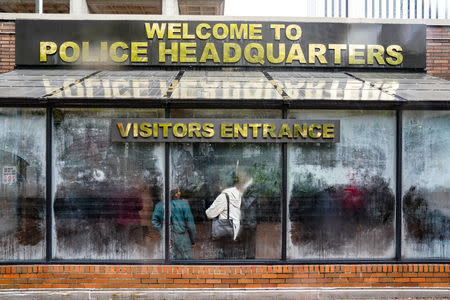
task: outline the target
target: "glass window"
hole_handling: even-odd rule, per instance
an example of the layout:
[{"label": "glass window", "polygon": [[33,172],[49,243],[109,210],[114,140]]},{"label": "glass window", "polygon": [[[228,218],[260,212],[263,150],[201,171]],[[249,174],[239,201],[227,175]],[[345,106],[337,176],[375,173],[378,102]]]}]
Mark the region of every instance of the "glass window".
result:
[{"label": "glass window", "polygon": [[403,111],[403,175],[402,179],[403,203],[403,239],[402,256],[408,258],[450,258],[450,134],[450,111]]},{"label": "glass window", "polygon": [[[277,144],[227,143],[173,143],[170,152],[170,172],[171,204],[171,258],[176,259],[280,259],[281,255],[281,145]],[[244,119],[259,118],[281,118],[281,112],[273,110],[209,110],[172,110],[171,118],[240,118]],[[216,240],[212,240],[211,231],[213,217],[227,218],[226,194],[228,194],[230,205],[230,216],[234,229],[233,237]]]},{"label": "glass window", "polygon": [[395,113],[390,111],[347,111],[325,110],[321,111],[303,110],[292,110],[287,117],[305,120],[340,120],[340,143],[288,144],[288,193],[287,258],[292,259],[315,259],[392,258],[395,252],[394,233],[395,203],[395,140],[396,124]]},{"label": "glass window", "polygon": [[46,183],[45,179],[46,135],[46,120],[45,109],[23,108],[0,108],[0,164],[1,168],[0,215],[0,260],[13,260],[42,259],[45,255],[45,197]]},{"label": "glass window", "polygon": [[143,117],[163,117],[164,110],[124,109],[117,110],[107,109],[55,109],[53,115],[54,167],[54,200],[53,204],[54,214],[54,257],[64,259],[163,259],[163,227],[158,231],[150,224],[156,206],[163,201],[164,165],[164,145],[154,143],[112,143],[110,139],[110,124],[112,118]]}]

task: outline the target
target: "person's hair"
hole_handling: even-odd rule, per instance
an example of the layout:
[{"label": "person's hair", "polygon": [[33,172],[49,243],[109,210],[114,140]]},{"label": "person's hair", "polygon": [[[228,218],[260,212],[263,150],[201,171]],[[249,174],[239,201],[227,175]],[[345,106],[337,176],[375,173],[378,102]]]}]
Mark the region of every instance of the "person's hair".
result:
[{"label": "person's hair", "polygon": [[233,185],[239,183],[240,181],[238,175],[235,171],[233,171],[231,177]]},{"label": "person's hair", "polygon": [[170,197],[171,201],[173,199],[175,199],[175,195],[180,189],[178,188],[174,188],[176,189],[172,189],[170,192]]}]

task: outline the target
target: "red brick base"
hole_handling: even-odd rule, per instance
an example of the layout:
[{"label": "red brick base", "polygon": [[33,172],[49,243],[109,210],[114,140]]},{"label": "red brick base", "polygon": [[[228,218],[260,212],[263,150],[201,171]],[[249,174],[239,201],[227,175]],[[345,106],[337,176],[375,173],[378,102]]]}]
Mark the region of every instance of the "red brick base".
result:
[{"label": "red brick base", "polygon": [[0,266],[0,289],[30,289],[37,288],[42,289],[65,288],[69,289],[78,288],[113,289],[156,288],[253,288],[286,287],[433,287],[450,288],[450,273],[449,264],[437,264],[427,265],[410,264],[405,265],[284,265],[264,266],[260,265],[246,266],[180,266],[143,265],[139,266],[121,265],[44,265]]}]

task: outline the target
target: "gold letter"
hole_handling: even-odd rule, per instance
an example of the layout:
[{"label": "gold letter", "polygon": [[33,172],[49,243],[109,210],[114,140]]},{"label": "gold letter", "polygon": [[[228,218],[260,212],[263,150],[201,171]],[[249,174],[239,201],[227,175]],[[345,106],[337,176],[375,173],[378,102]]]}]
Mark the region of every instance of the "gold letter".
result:
[{"label": "gold letter", "polygon": [[98,57],[96,57],[90,56],[89,50],[90,50],[89,46],[89,42],[82,42],[82,61],[85,62],[98,62]]},{"label": "gold letter", "polygon": [[163,137],[166,138],[168,137],[168,128],[172,127],[172,123],[163,123],[159,124],[159,127],[163,128]]},{"label": "gold letter", "polygon": [[[189,43],[181,42],[180,45],[180,62],[196,62],[196,56],[195,58],[196,51],[195,47],[196,49],[197,44],[194,42]],[[194,55],[194,57],[188,57],[188,55]],[[195,48],[193,49],[187,49],[189,48]]]},{"label": "gold letter", "polygon": [[271,43],[269,43],[266,45],[267,49],[267,58],[269,62],[274,63],[281,63],[284,61],[285,57],[285,44],[283,43],[279,43],[279,45],[278,58],[274,58],[273,53],[273,44]]},{"label": "gold letter", "polygon": [[306,63],[306,60],[302,50],[300,46],[300,44],[296,43],[297,44],[292,44],[292,45],[286,60],[286,63],[291,63],[295,60],[298,60],[300,64],[301,63]]},{"label": "gold letter", "polygon": [[123,124],[121,123],[117,123],[117,126],[119,130],[121,136],[124,138],[128,137],[131,126],[131,123],[127,123],[125,130],[124,131]]},{"label": "gold letter", "polygon": [[181,23],[168,23],[168,39],[181,39],[181,34],[180,36],[181,30]]},{"label": "gold letter", "polygon": [[253,132],[252,136],[253,138],[257,138],[258,134],[258,128],[261,128],[262,126],[262,124],[260,123],[255,123],[251,124],[248,124],[249,127],[252,128]]},{"label": "gold letter", "polygon": [[210,29],[211,28],[209,24],[205,23],[201,23],[197,25],[196,30],[196,34],[199,39],[207,39],[212,35],[210,34],[212,33],[208,32],[205,34],[203,34],[202,30],[203,28],[208,29]]},{"label": "gold letter", "polygon": [[[78,44],[68,41],[70,42],[65,42],[62,44],[61,44],[59,53],[62,60],[66,62],[73,62],[77,61],[80,55],[80,48]],[[69,47],[73,49],[73,53],[71,57],[68,57],[66,51]]]},{"label": "gold letter", "polygon": [[[182,137],[186,136],[187,132],[187,128],[185,124],[181,123],[175,123],[173,127],[173,135],[178,138],[182,138]],[[181,134],[178,130],[178,128],[180,128],[182,129]]]},{"label": "gold letter", "polygon": [[[400,52],[402,51],[402,47],[398,45],[391,45],[387,47],[387,53],[390,57],[388,57],[387,56],[386,61],[389,65],[398,65],[402,63],[403,61],[403,56]],[[395,60],[393,60],[391,57],[393,57],[397,59]]]},{"label": "gold letter", "polygon": [[[218,23],[213,26],[212,33],[215,38],[221,40],[219,39],[224,39],[228,36],[228,32],[229,32],[228,28],[225,24],[221,23]],[[222,34],[219,34],[219,28],[222,28],[223,32]]]},{"label": "gold letter", "polygon": [[330,139],[334,138],[334,124],[323,124],[323,138],[326,139]]},{"label": "gold letter", "polygon": [[249,39],[254,40],[261,40],[262,38],[261,34],[261,30],[262,24],[249,24]]},{"label": "gold letter", "polygon": [[[385,64],[385,62],[383,58],[384,51],[384,47],[381,45],[368,45],[367,48],[367,64],[372,65],[374,64],[374,58],[376,59],[378,64],[383,65]],[[373,51],[376,50],[376,52]]]},{"label": "gold letter", "polygon": [[[309,127],[309,131],[308,129],[309,135],[310,137],[315,139],[320,138],[321,134],[320,129],[321,129],[321,125],[317,124],[311,124]],[[314,131],[314,129],[316,129],[318,130],[316,134]]]},{"label": "gold letter", "polygon": [[323,55],[326,51],[325,45],[321,44],[309,44],[309,63],[314,64],[315,64],[315,58],[316,56],[321,64],[325,64],[328,62],[327,61]]},{"label": "gold letter", "polygon": [[57,47],[56,43],[52,42],[48,41],[50,42],[40,42],[40,62],[47,62],[47,55],[51,55],[56,53],[57,49]]},{"label": "gold letter", "polygon": [[343,44],[329,44],[328,47],[329,49],[334,50],[334,63],[337,64],[341,64],[342,50],[343,50],[347,49],[347,45]]},{"label": "gold letter", "polygon": [[189,34],[189,29],[188,25],[190,24],[187,23],[183,23],[182,38],[183,39],[195,39],[195,35],[193,34]]},{"label": "gold letter", "polygon": [[140,130],[139,135],[144,138],[150,137],[152,132],[151,128],[151,124],[149,123],[141,123],[140,126]]},{"label": "gold letter", "polygon": [[[147,50],[148,44],[147,42],[131,42],[131,59],[130,57],[131,62],[148,62],[148,58],[147,56],[143,57],[140,57],[137,55],[142,54],[147,54]],[[139,47],[145,47],[145,49],[139,49]]]},{"label": "gold letter", "polygon": [[155,31],[157,31],[156,32],[158,39],[163,39],[165,34],[166,28],[166,23],[162,23],[161,26],[157,23],[153,23],[151,29],[150,27],[150,23],[145,23],[145,27],[148,39],[153,39]]},{"label": "gold letter", "polygon": [[288,138],[292,138],[292,134],[290,129],[289,124],[282,124],[278,137],[279,138],[284,138],[282,137],[287,136]]},{"label": "gold letter", "polygon": [[[296,40],[300,39],[301,35],[302,35],[302,31],[300,26],[296,24],[291,24],[286,27],[286,32],[285,30],[286,37],[290,40]],[[292,35],[292,30],[293,28],[296,32],[296,34],[294,35]]]},{"label": "gold letter", "polygon": [[[224,43],[224,45],[223,52],[224,50],[223,57],[223,62],[227,62],[232,63],[239,61],[241,59],[242,53],[241,47],[236,43]],[[231,51],[229,50],[234,49],[234,56],[230,57]]]},{"label": "gold letter", "polygon": [[215,132],[214,131],[214,125],[211,123],[204,123],[202,127],[203,131],[202,133],[203,137],[208,138],[209,138],[213,137]]},{"label": "gold letter", "polygon": [[281,29],[285,28],[285,25],[283,24],[271,24],[270,27],[271,29],[275,29],[275,36],[274,34],[275,40],[280,40],[281,36]]},{"label": "gold letter", "polygon": [[248,128],[247,124],[243,124],[243,127],[241,127],[239,123],[235,123],[234,126],[234,138],[238,138],[240,134],[243,138],[247,138],[248,136]]},{"label": "gold letter", "polygon": [[[264,64],[264,59],[263,61],[264,55],[264,49],[262,45],[257,43],[249,43],[244,49],[244,56],[247,61],[251,63],[257,63]],[[256,49],[256,54],[252,56],[251,53],[252,49]]]},{"label": "gold letter", "polygon": [[189,123],[188,126],[188,135],[189,137],[193,137],[194,133],[197,138],[201,138],[200,129],[201,131],[201,125],[198,123]]},{"label": "gold letter", "polygon": [[216,49],[214,44],[212,43],[206,43],[205,47],[202,54],[201,59],[200,57],[200,62],[205,62],[210,59],[214,61],[216,63],[220,62],[220,58],[219,57]]},{"label": "gold letter", "polygon": [[263,138],[267,138],[269,134],[271,138],[276,138],[276,136],[274,132],[275,128],[275,124],[271,124],[265,123],[263,125]]},{"label": "gold letter", "polygon": [[365,59],[363,58],[357,58],[357,56],[364,56],[364,52],[358,51],[356,50],[363,50],[365,49],[365,45],[350,44],[349,47],[349,64],[365,64]]},{"label": "gold letter", "polygon": [[304,123],[301,128],[300,125],[301,124],[294,124],[293,128],[294,134],[294,138],[298,138],[299,137],[299,133],[305,140],[307,137],[307,124]]},{"label": "gold letter", "polygon": [[221,137],[224,138],[232,138],[233,136],[233,127],[232,129],[233,124],[229,123],[222,123],[221,126]]},{"label": "gold letter", "polygon": [[246,24],[241,24],[238,31],[238,29],[237,24],[230,24],[230,39],[248,39],[248,25]]},{"label": "gold letter", "polygon": [[171,62],[178,62],[178,44],[177,42],[173,42],[171,43],[171,47],[170,49],[166,49],[165,46],[165,42],[160,42],[159,45],[159,62],[165,62],[165,56],[167,55],[171,55]]},{"label": "gold letter", "polygon": [[127,60],[128,56],[127,54],[123,53],[121,57],[118,57],[117,54],[117,48],[128,49],[128,46],[123,42],[114,42],[110,47],[110,51],[109,49],[111,59],[115,62],[119,63],[123,62]]}]

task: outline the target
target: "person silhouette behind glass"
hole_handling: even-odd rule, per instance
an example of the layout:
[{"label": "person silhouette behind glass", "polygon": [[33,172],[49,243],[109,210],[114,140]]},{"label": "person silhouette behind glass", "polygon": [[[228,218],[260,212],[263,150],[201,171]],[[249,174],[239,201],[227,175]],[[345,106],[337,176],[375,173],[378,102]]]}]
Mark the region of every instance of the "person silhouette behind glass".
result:
[{"label": "person silhouette behind glass", "polygon": [[[192,253],[192,245],[194,245],[196,238],[196,230],[193,216],[191,212],[190,207],[187,201],[181,199],[181,194],[180,189],[175,189],[170,192],[170,236],[170,240],[172,256],[175,259],[191,259]],[[152,219],[152,226],[158,231],[161,237],[164,220],[164,202],[162,201],[156,205]]]}]

